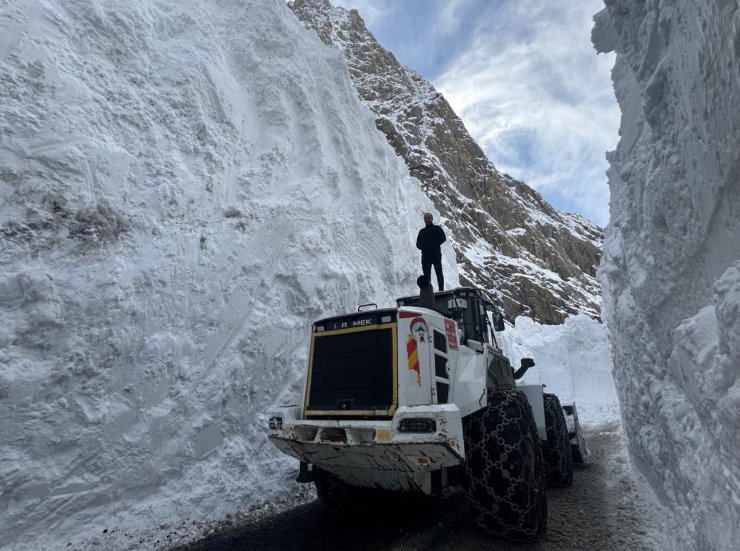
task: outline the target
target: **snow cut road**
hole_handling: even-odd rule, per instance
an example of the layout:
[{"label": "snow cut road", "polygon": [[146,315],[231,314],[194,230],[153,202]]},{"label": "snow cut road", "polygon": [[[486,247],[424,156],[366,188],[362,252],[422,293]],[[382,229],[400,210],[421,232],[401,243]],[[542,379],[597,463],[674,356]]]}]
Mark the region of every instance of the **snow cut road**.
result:
[{"label": "snow cut road", "polygon": [[541,550],[655,550],[667,548],[662,533],[661,513],[650,492],[634,474],[629,463],[619,423],[615,422],[585,431],[591,454],[589,465],[577,467],[572,487],[548,490],[548,532],[542,540],[533,545],[515,544],[488,537],[472,521],[470,510],[461,492],[441,500],[394,498],[369,505],[367,516],[339,521],[326,514],[318,501],[311,501],[259,519],[247,518],[240,523],[220,528],[200,541],[176,549],[181,551],[230,550],[322,550],[345,549],[350,545],[355,550],[420,550],[453,549],[462,551],[489,548],[504,550],[520,549]]}]

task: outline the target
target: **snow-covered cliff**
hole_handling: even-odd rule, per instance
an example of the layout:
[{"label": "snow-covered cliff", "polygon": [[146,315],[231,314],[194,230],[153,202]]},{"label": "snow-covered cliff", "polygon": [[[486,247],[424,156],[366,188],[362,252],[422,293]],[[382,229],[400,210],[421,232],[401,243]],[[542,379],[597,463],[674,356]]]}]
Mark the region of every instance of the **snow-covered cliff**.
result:
[{"label": "snow-covered cliff", "polygon": [[597,50],[618,52],[613,74],[615,92],[623,113],[618,149],[610,154],[611,221],[607,229],[601,276],[604,292],[604,316],[611,330],[615,372],[626,429],[637,466],[646,474],[665,503],[676,513],[675,546],[681,549],[736,549],[740,530],[740,297],[740,13],[737,0],[698,2],[687,0],[608,0],[604,11],[596,16],[593,38]]},{"label": "snow-covered cliff", "polygon": [[[301,383],[309,321],[372,301],[382,304],[414,291],[419,259],[414,244],[421,211],[434,209],[397,156],[357,98],[342,56],[305,31],[282,0],[157,1],[141,2],[50,0],[0,4],[0,384],[0,547],[55,548],[117,526],[119,531],[151,528],[174,520],[215,518],[275,496],[292,476],[294,465],[266,443],[264,414],[274,402],[293,399]],[[446,248],[445,267],[450,284],[458,283],[453,253]]]}]

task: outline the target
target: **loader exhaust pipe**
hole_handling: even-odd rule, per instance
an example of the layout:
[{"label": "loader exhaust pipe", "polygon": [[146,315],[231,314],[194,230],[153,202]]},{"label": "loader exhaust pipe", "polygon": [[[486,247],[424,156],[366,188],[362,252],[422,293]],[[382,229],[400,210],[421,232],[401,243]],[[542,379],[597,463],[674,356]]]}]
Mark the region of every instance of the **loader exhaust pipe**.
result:
[{"label": "loader exhaust pipe", "polygon": [[434,292],[428,277],[421,275],[417,280],[417,284],[420,289],[420,293],[419,306],[423,308],[434,309]]}]

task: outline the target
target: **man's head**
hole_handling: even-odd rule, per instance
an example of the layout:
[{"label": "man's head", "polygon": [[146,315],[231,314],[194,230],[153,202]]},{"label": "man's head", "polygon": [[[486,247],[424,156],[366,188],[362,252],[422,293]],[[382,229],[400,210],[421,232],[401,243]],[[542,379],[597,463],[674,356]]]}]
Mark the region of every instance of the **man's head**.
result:
[{"label": "man's head", "polygon": [[432,224],[433,219],[433,215],[430,213],[424,213],[423,215],[423,219],[425,224],[428,225]]}]

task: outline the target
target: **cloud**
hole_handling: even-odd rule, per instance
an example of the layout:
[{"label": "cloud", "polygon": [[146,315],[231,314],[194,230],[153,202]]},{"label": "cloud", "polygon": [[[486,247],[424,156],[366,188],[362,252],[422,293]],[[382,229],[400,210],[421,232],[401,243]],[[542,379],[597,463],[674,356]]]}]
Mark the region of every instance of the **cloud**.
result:
[{"label": "cloud", "polygon": [[399,60],[425,77],[444,95],[497,168],[531,185],[558,209],[580,212],[602,226],[608,221],[608,193],[605,152],[615,148],[618,138],[619,114],[608,74],[614,62],[613,55],[596,55],[590,41],[593,15],[603,7],[602,0],[368,0],[332,0],[348,8],[356,8],[380,43],[395,54]]},{"label": "cloud", "polygon": [[470,47],[455,58],[433,82],[444,95],[497,167],[537,189],[559,209],[579,211],[601,225],[607,223],[609,193],[604,172],[607,167],[605,152],[615,147],[618,136],[619,114],[609,80],[609,71],[615,60],[610,56],[597,56],[590,44],[591,17],[603,6],[599,0],[570,0],[566,2],[548,2],[541,0],[520,0],[506,3],[500,9],[479,14]]},{"label": "cloud", "polygon": [[469,47],[472,37],[469,21],[478,12],[490,9],[491,1],[484,0],[331,0],[335,3],[349,9],[353,8],[357,9],[369,29],[380,43],[392,52],[400,62],[420,73],[428,79],[437,74],[441,68],[447,66],[450,60]]},{"label": "cloud", "polygon": [[470,0],[448,0],[442,3],[441,7],[437,7],[438,14],[435,18],[435,35],[440,34],[444,34],[448,35],[460,31],[465,31],[461,27],[466,15],[466,11],[475,3]]},{"label": "cloud", "polygon": [[350,9],[356,9],[365,22],[368,27],[370,27],[388,20],[392,16],[397,13],[398,3],[391,0],[341,0],[339,1],[333,0],[332,3]]}]

